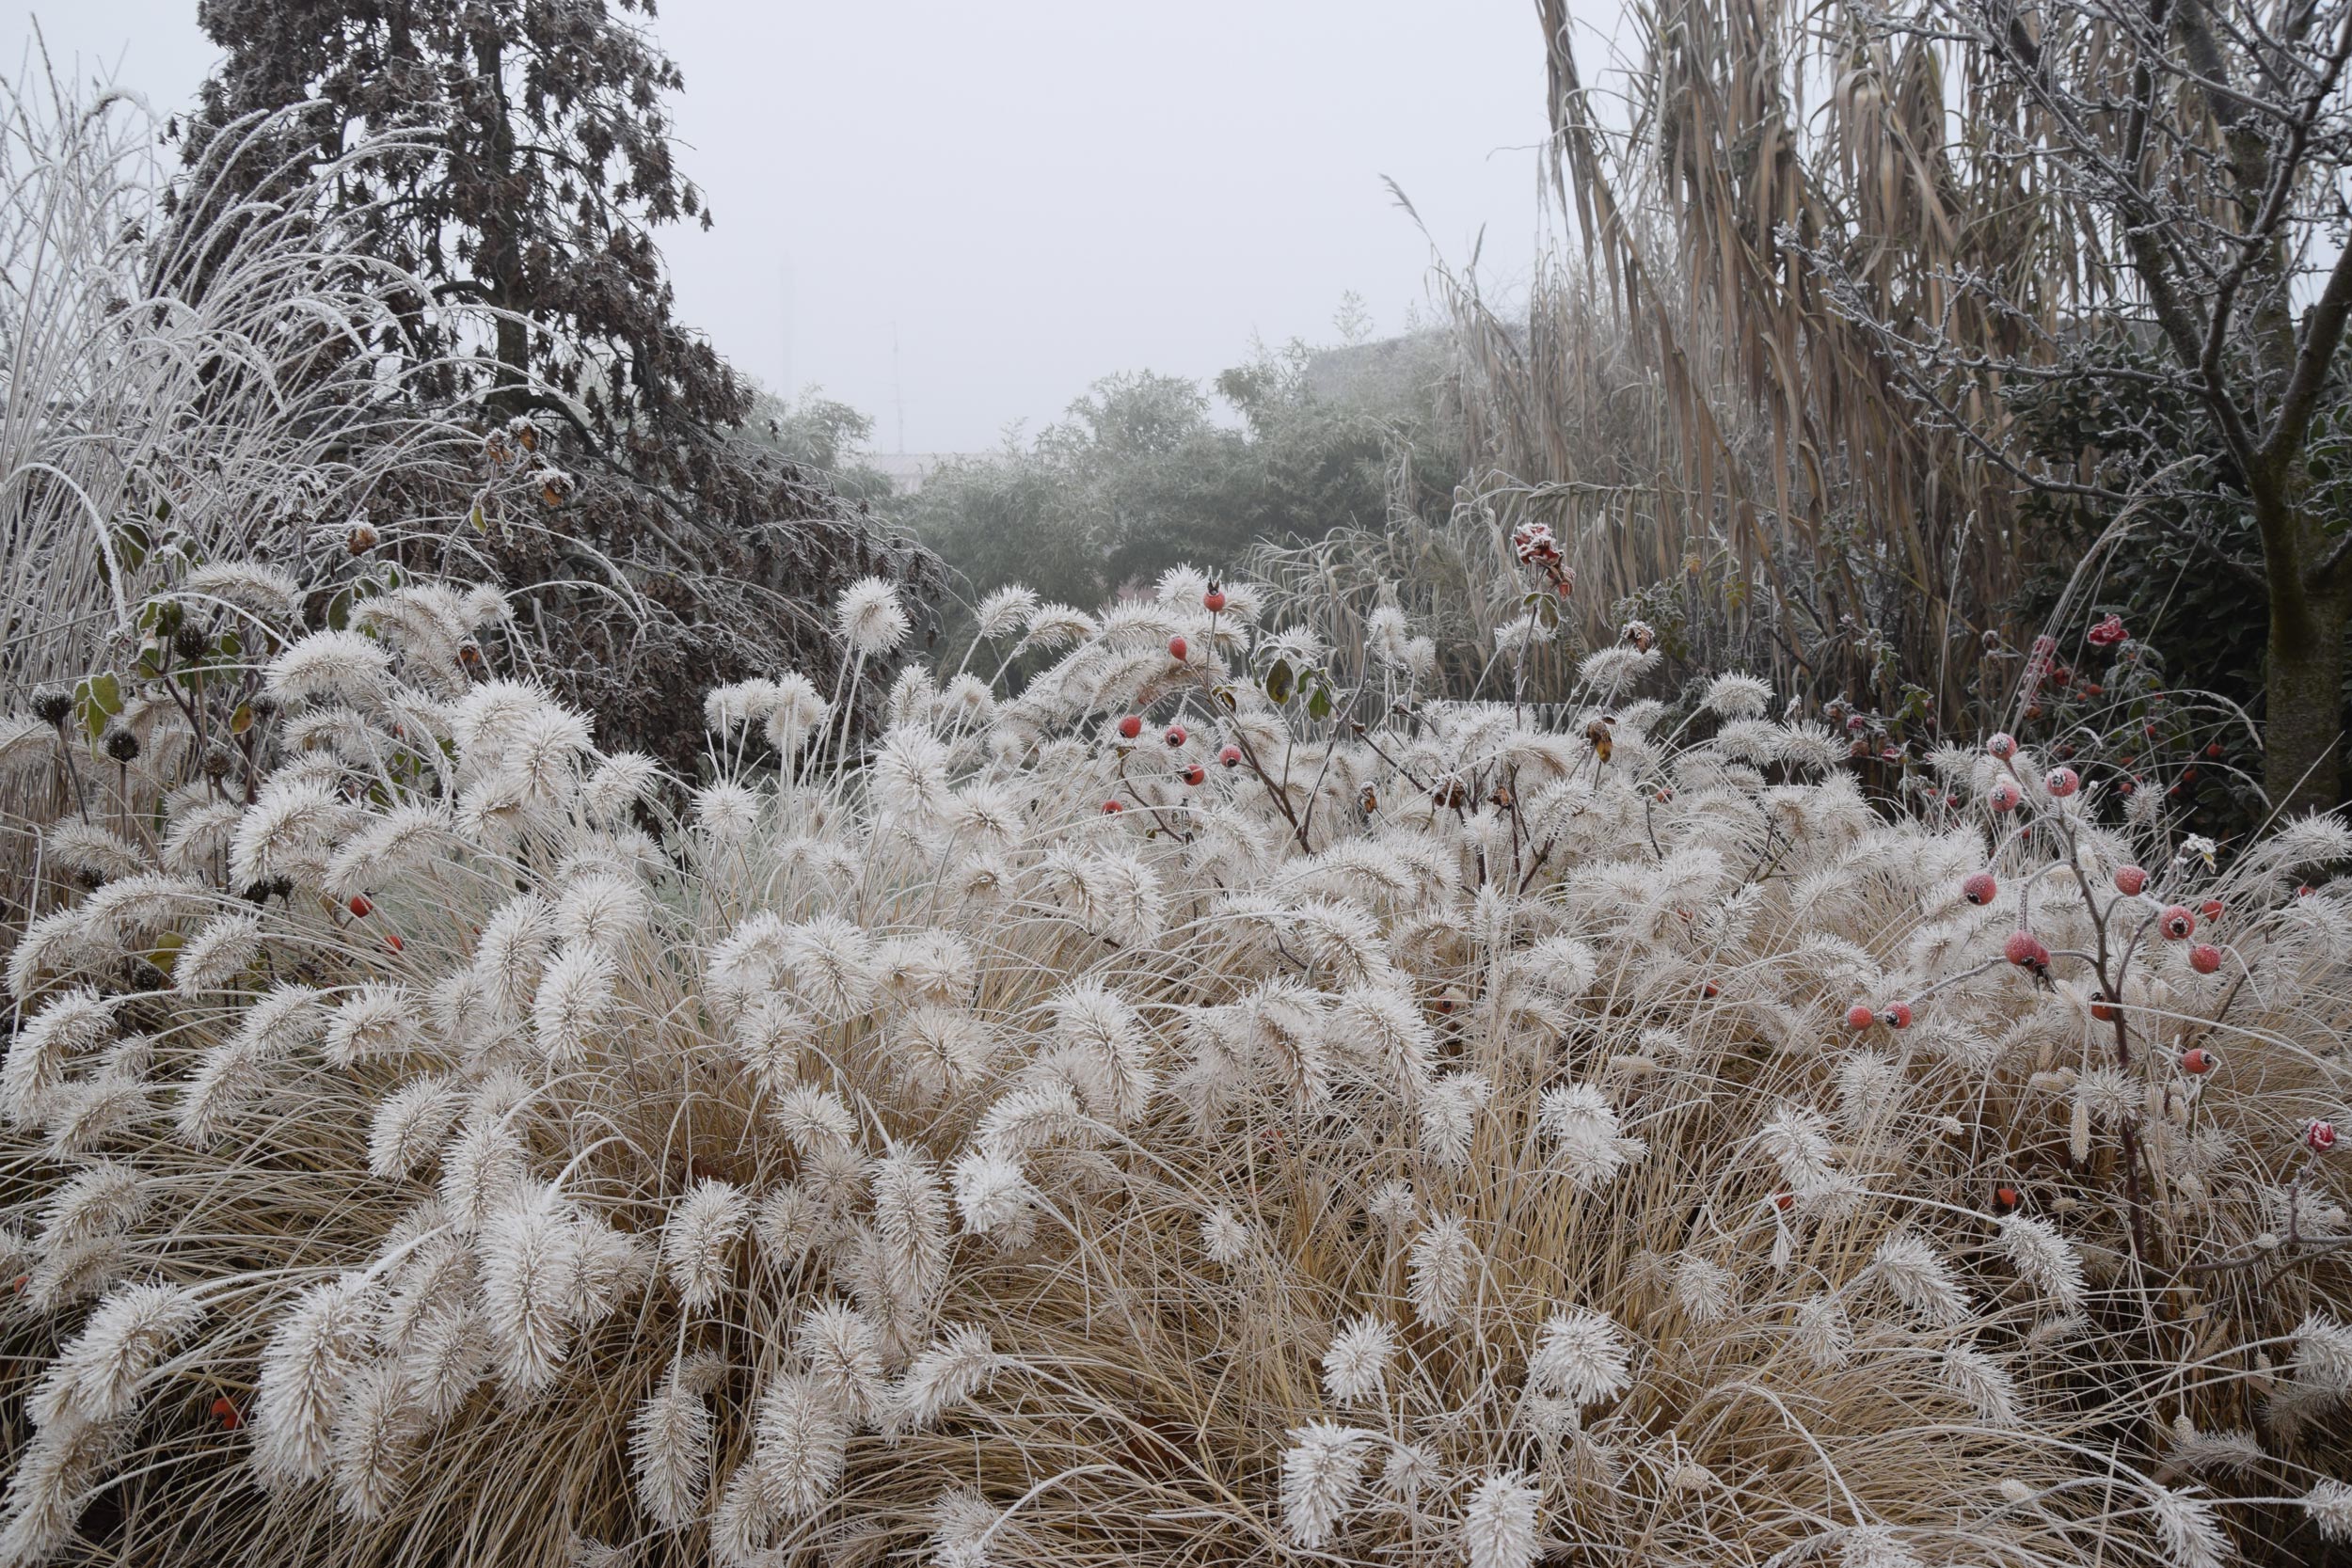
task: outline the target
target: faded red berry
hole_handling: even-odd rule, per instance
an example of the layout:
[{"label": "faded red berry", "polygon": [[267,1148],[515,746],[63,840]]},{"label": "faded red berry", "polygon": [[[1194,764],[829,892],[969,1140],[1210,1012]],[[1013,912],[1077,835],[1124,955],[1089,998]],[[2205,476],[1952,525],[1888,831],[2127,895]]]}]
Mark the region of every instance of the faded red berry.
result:
[{"label": "faded red berry", "polygon": [[1986,749],[1989,754],[1997,759],[2005,761],[2013,756],[2017,749],[2017,743],[2013,736],[2006,732],[1995,733],[1987,742]]},{"label": "faded red berry", "polygon": [[1101,809],[1104,814],[1108,815],[1120,813],[1124,809],[1122,803],[1115,798],[1104,801]]},{"label": "faded red berry", "polygon": [[1172,748],[1184,746],[1187,737],[1187,733],[1182,724],[1170,724],[1164,733],[1163,738],[1167,745]]},{"label": "faded red berry", "polygon": [[396,933],[387,932],[385,938],[385,942],[389,950],[395,954],[402,953],[405,947],[402,938]]},{"label": "faded red berry", "polygon": [[355,895],[348,901],[349,911],[356,917],[366,918],[372,911],[373,908],[372,901],[363,895]]},{"label": "faded red berry", "polygon": [[2072,768],[2061,767],[2053,769],[2045,776],[2044,783],[2049,793],[2056,798],[2067,798],[2076,793],[2080,785],[2079,776]]},{"label": "faded red berry", "polygon": [[2103,991],[2095,994],[2090,1006],[2090,1011],[2094,1019],[2103,1022],[2112,1022],[2118,1015],[2119,1010],[2110,998]]},{"label": "faded red berry", "polygon": [[1857,1002],[1850,1008],[1847,1018],[1850,1026],[1857,1031],[1869,1029],[1877,1021],[1877,1015],[1868,1005]]},{"label": "faded red berry", "polygon": [[2209,974],[2217,972],[2222,964],[2222,954],[2220,949],[2213,944],[2201,942],[2193,945],[2189,950],[2188,958],[2191,969],[2200,974]]},{"label": "faded red berry", "polygon": [[2305,1144],[2314,1153],[2326,1153],[2332,1149],[2337,1140],[2337,1131],[2331,1123],[2323,1119],[2315,1119],[2308,1125],[2304,1137]]},{"label": "faded red berry", "polygon": [[1219,584],[1211,583],[1204,594],[1202,600],[1203,607],[1212,613],[1221,612],[1227,606],[1227,597]]},{"label": "faded red berry", "polygon": [[2158,922],[2159,931],[2169,940],[2182,940],[2190,935],[2196,927],[2196,916],[2185,907],[2178,904],[2168,907],[2162,913]]},{"label": "faded red berry", "polygon": [[2202,1048],[2192,1048],[2183,1053],[2179,1062],[2183,1070],[2193,1076],[2202,1076],[2211,1072],[2219,1063],[2216,1054]]},{"label": "faded red berry", "polygon": [[1229,768],[1235,767],[1242,761],[1242,753],[1236,745],[1228,744],[1219,751],[1217,759],[1221,765]]},{"label": "faded red berry", "polygon": [[1782,1192],[1776,1195],[1773,1201],[1776,1208],[1785,1212],[1793,1207],[1794,1198],[1793,1194],[1787,1192]]},{"label": "faded red berry", "polygon": [[1168,646],[1171,658],[1179,662],[1185,661],[1188,649],[1187,641],[1182,635],[1170,637]]},{"label": "faded red berry", "polygon": [[1195,763],[1186,767],[1181,775],[1186,784],[1196,786],[1201,784],[1205,779],[1205,770],[1201,765]]},{"label": "faded red berry", "polygon": [[2014,1210],[2021,1201],[2021,1195],[2016,1187],[2006,1184],[1996,1187],[1994,1194],[1995,1206],[2004,1211]]},{"label": "faded red berry", "polygon": [[2224,913],[2224,907],[2221,901],[2215,899],[2208,899],[2201,904],[2199,911],[2202,920],[2209,924],[2217,922]]},{"label": "faded red berry", "polygon": [[2012,933],[2005,942],[2004,956],[2009,962],[2019,967],[2039,968],[2046,965],[2050,955],[2045,945],[2028,930],[2020,929]]},{"label": "faded red berry", "polygon": [[1139,736],[1143,722],[1141,716],[1135,714],[1128,714],[1120,720],[1117,726],[1118,732],[1123,738],[1134,739]]},{"label": "faded red berry", "polygon": [[2003,780],[1993,786],[1987,795],[1987,803],[1995,813],[2006,813],[2014,809],[2022,800],[2022,793],[2018,785],[2012,781]]},{"label": "faded red berry", "polygon": [[241,1416],[235,1404],[226,1397],[215,1397],[210,1408],[212,1415],[225,1430],[236,1430],[241,1424]]},{"label": "faded red berry", "polygon": [[2147,873],[2137,865],[2127,864],[2119,867],[2114,874],[2114,884],[2120,892],[2128,896],[2135,896],[2140,894],[2146,886]]},{"label": "faded red berry", "polygon": [[1971,875],[1964,879],[1962,890],[1964,897],[1970,904],[1980,906],[1990,903],[1997,895],[1997,881],[1989,872],[1980,871]]},{"label": "faded red berry", "polygon": [[1908,1004],[1899,1002],[1892,1005],[1887,1008],[1883,1016],[1886,1022],[1893,1028],[1901,1029],[1909,1027],[1913,1019],[1912,1009]]}]

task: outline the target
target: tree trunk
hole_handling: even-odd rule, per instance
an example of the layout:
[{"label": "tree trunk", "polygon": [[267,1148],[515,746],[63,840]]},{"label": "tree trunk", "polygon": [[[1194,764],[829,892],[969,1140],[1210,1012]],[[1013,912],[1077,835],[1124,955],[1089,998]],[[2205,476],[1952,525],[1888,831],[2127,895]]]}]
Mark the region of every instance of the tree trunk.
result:
[{"label": "tree trunk", "polygon": [[2288,562],[2274,564],[2265,691],[2265,786],[2275,810],[2332,809],[2341,800],[2341,752],[2347,607],[2336,594],[2314,595],[2296,588],[2282,592],[2279,584],[2291,580]]}]

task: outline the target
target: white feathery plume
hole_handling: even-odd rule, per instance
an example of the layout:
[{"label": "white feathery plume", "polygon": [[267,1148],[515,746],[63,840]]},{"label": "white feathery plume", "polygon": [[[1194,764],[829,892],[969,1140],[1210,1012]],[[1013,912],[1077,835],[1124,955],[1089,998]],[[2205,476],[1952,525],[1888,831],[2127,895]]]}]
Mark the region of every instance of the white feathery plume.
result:
[{"label": "white feathery plume", "polygon": [[894,585],[884,578],[869,577],[853,583],[840,594],[834,607],[835,632],[840,641],[855,656],[864,659],[888,655],[905,640],[912,624],[904,609],[899,605]]},{"label": "white feathery plume", "polygon": [[61,1350],[27,1402],[26,1409],[37,1428],[68,1421],[105,1422],[128,1414],[156,1361],[199,1326],[204,1312],[193,1293],[183,1289],[153,1283],[119,1287],[99,1302],[77,1336]]},{"label": "white feathery plume", "polygon": [[787,673],[775,683],[774,704],[766,720],[765,735],[787,759],[793,758],[803,745],[825,731],[833,713],[833,705],[818,693],[813,682],[800,673]]},{"label": "white feathery plume", "polygon": [[1250,1242],[1248,1227],[1228,1209],[1220,1206],[1203,1215],[1200,1226],[1203,1249],[1212,1260],[1226,1268],[1238,1267],[1249,1257]]},{"label": "white feathery plume", "polygon": [[10,1124],[24,1127],[42,1119],[42,1102],[63,1080],[70,1057],[94,1048],[113,1034],[113,1004],[89,988],[78,988],[54,997],[16,1033],[9,1045],[5,1067],[0,1069],[0,1092]]},{"label": "white feathery plume", "polygon": [[247,911],[233,911],[215,916],[188,940],[179,953],[172,967],[174,988],[182,996],[193,999],[206,993],[229,989],[258,955],[262,944],[260,917]]},{"label": "white feathery plume", "polygon": [[333,1420],[352,1380],[364,1363],[379,1303],[372,1283],[355,1273],[310,1286],[280,1317],[264,1345],[252,1417],[254,1469],[264,1482],[274,1486],[324,1479],[331,1465]]},{"label": "white feathery plume", "polygon": [[964,1228],[975,1234],[991,1235],[1018,1229],[1029,1218],[1039,1196],[1017,1160],[984,1148],[976,1148],[960,1156],[951,1168],[950,1184],[955,1204]]},{"label": "white feathery plume", "polygon": [[1758,1132],[1759,1142],[1779,1167],[1784,1180],[1791,1189],[1802,1192],[1819,1185],[1830,1177],[1835,1164],[1834,1148],[1823,1118],[1811,1108],[1785,1101]]},{"label": "white feathery plume", "polygon": [[417,1000],[402,987],[369,983],[359,987],[333,1009],[326,1031],[323,1054],[330,1065],[346,1069],[367,1061],[402,1057],[414,1048],[419,1038]]},{"label": "white feathery plume", "polygon": [[523,1175],[527,1157],[518,1132],[498,1117],[469,1112],[463,1125],[442,1148],[439,1196],[448,1211],[448,1223],[458,1235],[474,1235],[510,1197]]},{"label": "white feathery plume", "polygon": [[1436,1216],[1413,1242],[1408,1256],[1408,1294],[1419,1321],[1436,1329],[1450,1326],[1459,1317],[1481,1258],[1462,1218],[1454,1214]]},{"label": "white feathery plume", "polygon": [[726,845],[739,844],[748,839],[757,827],[761,809],[761,798],[755,790],[731,780],[722,780],[692,792],[692,815],[695,824],[716,843]]},{"label": "white feathery plume", "polygon": [[1113,1126],[1127,1126],[1144,1115],[1156,1082],[1150,1067],[1150,1048],[1139,1016],[1131,1004],[1090,978],[1062,989],[1047,1005],[1053,1017],[1056,1039],[1083,1066],[1079,1085],[1089,1113]]},{"label": "white feathery plume", "polygon": [[617,970],[611,956],[599,945],[568,943],[559,949],[543,969],[532,1003],[533,1043],[544,1059],[558,1067],[575,1065],[586,1057],[591,1041],[613,1006]]},{"label": "white feathery plume", "polygon": [[324,842],[344,822],[351,812],[328,784],[312,778],[278,776],[265,784],[254,804],[242,816],[229,845],[230,883],[238,889],[256,887],[284,874],[299,882],[312,866],[323,877],[325,868]]},{"label": "white feathery plume", "polygon": [[986,1329],[975,1324],[960,1324],[947,1329],[912,1360],[893,1394],[891,1414],[894,1424],[919,1429],[932,1426],[946,1411],[968,1401],[984,1389],[1000,1364]]},{"label": "white feathery plume", "polygon": [[2352,1542],[2352,1485],[2334,1480],[2320,1480],[2301,1500],[2304,1513],[2320,1540],[2331,1543]]},{"label": "white feathery plume", "polygon": [[1693,1325],[1706,1325],[1722,1322],[1731,1314],[1735,1307],[1736,1279],[1730,1271],[1697,1254],[1686,1251],[1677,1259],[1673,1275],[1673,1291],[1676,1304]]},{"label": "white feathery plume", "polygon": [[1518,1471],[1502,1471],[1486,1478],[1472,1492],[1464,1506],[1461,1528],[1467,1568],[1530,1568],[1536,1557],[1539,1494]]},{"label": "white feathery plume", "polygon": [[0,1525],[0,1561],[30,1564],[49,1560],[66,1545],[90,1497],[128,1446],[134,1424],[128,1421],[92,1423],[68,1420],[44,1427],[15,1452],[16,1467],[8,1487],[5,1523]]},{"label": "white feathery plume", "polygon": [[2147,1492],[2149,1512],[2160,1545],[2171,1568],[2219,1568],[2234,1555],[2227,1533],[2218,1526],[2211,1503],[2185,1491],[2151,1483]]},{"label": "white feathery plume", "polygon": [[643,1400],[630,1423],[630,1447],[636,1493],[642,1508],[660,1525],[673,1530],[688,1528],[700,1518],[708,1483],[715,1422],[707,1398],[685,1378],[685,1359],[675,1360],[654,1393]]},{"label": "white feathery plume", "polygon": [[128,1231],[144,1218],[150,1206],[150,1189],[138,1168],[116,1161],[100,1161],[92,1164],[58,1186],[40,1214],[39,1243],[43,1251],[106,1235],[117,1235]]},{"label": "white feathery plume", "polygon": [[1549,1315],[1543,1325],[1528,1364],[1529,1383],[1540,1391],[1571,1401],[1580,1408],[1616,1398],[1630,1386],[1630,1350],[1618,1324],[1605,1315],[1582,1307]]},{"label": "white feathery plume", "polygon": [[589,822],[604,827],[627,826],[635,805],[646,797],[660,777],[660,767],[652,757],[634,752],[622,752],[606,756],[582,783],[577,796],[580,811]]},{"label": "white feathery plume", "polygon": [[176,596],[187,601],[212,599],[267,617],[289,620],[299,618],[305,594],[297,579],[279,567],[242,561],[207,562],[190,568],[181,580]]},{"label": "white feathery plume", "polygon": [[1017,1086],[997,1099],[982,1116],[974,1137],[977,1147],[1010,1158],[1078,1135],[1090,1124],[1068,1085],[1041,1082]]},{"label": "white feathery plume", "polygon": [[443,1075],[429,1075],[406,1083],[381,1101],[372,1119],[369,1139],[369,1163],[371,1173],[383,1180],[399,1180],[411,1174],[440,1147],[464,1103],[463,1092]]},{"label": "white feathery plume", "polygon": [[2023,1278],[2064,1313],[2078,1309],[2085,1286],[2082,1261],[2074,1247],[2047,1221],[2019,1212],[2001,1218],[1994,1246]]},{"label": "white feathery plume", "polygon": [[1647,1151],[1643,1141],[1624,1136],[1616,1111],[1599,1087],[1578,1082],[1546,1091],[1539,1101],[1538,1125],[1555,1147],[1555,1156],[1578,1191],[1587,1191],[1613,1180],[1628,1164]]},{"label": "white feathery plume", "polygon": [[837,1092],[805,1082],[790,1084],[771,1103],[769,1114],[797,1152],[807,1158],[824,1149],[846,1149],[855,1145],[859,1124]]},{"label": "white feathery plume", "polygon": [[1772,693],[1768,684],[1753,675],[1737,673],[1725,673],[1715,677],[1701,699],[1703,707],[1725,720],[1759,720],[1768,707]]},{"label": "white feathery plume", "polygon": [[1352,1319],[1335,1335],[1322,1360],[1323,1379],[1327,1396],[1334,1404],[1350,1405],[1376,1404],[1384,1398],[1387,1370],[1398,1349],[1393,1327],[1380,1319],[1367,1314]]},{"label": "white feathery plume", "polygon": [[2294,1351],[2290,1372],[2297,1385],[2332,1399],[2352,1399],[2352,1326],[2319,1312],[2312,1312],[2300,1323],[2292,1337]]},{"label": "white feathery plume", "polygon": [[1817,1370],[1834,1370],[1848,1365],[1851,1358],[1852,1338],[1850,1322],[1841,1303],[1832,1295],[1815,1295],[1800,1305],[1796,1315],[1793,1338],[1804,1354]]},{"label": "white feathery plume", "polygon": [[881,1413],[887,1398],[880,1337],[873,1323],[848,1303],[828,1299],[806,1311],[793,1329],[792,1346],[813,1375],[822,1382],[851,1418],[865,1421]]},{"label": "white feathery plume", "polygon": [[371,821],[338,848],[326,863],[322,887],[332,896],[344,901],[422,863],[445,845],[452,827],[452,816],[446,803],[437,801],[403,801]]},{"label": "white feathery plume", "polygon": [[920,1325],[945,1284],[949,1240],[946,1192],[934,1163],[920,1148],[899,1145],[873,1161],[869,1168],[875,1231],[880,1241],[884,1281],[889,1293],[895,1322]]},{"label": "white feathery plume", "polygon": [[529,1181],[518,1183],[482,1224],[476,1241],[483,1322],[500,1377],[515,1391],[529,1394],[553,1383],[568,1353],[572,1326],[568,1287],[575,1266],[576,1237],[562,1205],[550,1188]]},{"label": "white feathery plume", "polygon": [[1938,1357],[1937,1374],[1947,1388],[1974,1407],[1979,1418],[1990,1426],[2017,1427],[2020,1418],[2015,1386],[2007,1370],[1990,1355],[1972,1345],[1955,1344],[1947,1347]]},{"label": "white feathery plume", "polygon": [[425,1426],[403,1369],[395,1364],[380,1363],[361,1369],[351,1380],[335,1418],[331,1438],[333,1481],[337,1501],[349,1516],[363,1521],[381,1519],[403,1490]]},{"label": "white feathery plume", "polygon": [[361,702],[373,696],[389,682],[391,657],[379,641],[353,631],[329,629],[312,632],[294,641],[265,668],[264,689],[282,700],[328,697]]},{"label": "white feathery plume", "polygon": [[1335,1535],[1340,1519],[1356,1503],[1365,1461],[1364,1449],[1374,1433],[1324,1421],[1311,1421],[1290,1432],[1290,1446],[1283,1454],[1279,1497],[1289,1539],[1296,1545],[1311,1549],[1324,1547]]},{"label": "white feathery plume", "polygon": [[174,1114],[174,1125],[183,1140],[199,1148],[214,1147],[229,1134],[230,1124],[268,1090],[272,1080],[267,1068],[272,1055],[253,1042],[242,1037],[207,1049],[184,1084]]},{"label": "white feathery plume", "polygon": [[1867,1275],[1884,1287],[1906,1309],[1933,1323],[1947,1324],[1965,1321],[1969,1311],[1966,1295],[1953,1278],[1946,1262],[1924,1239],[1906,1231],[1887,1237],[1875,1251]]},{"label": "white feathery plume", "polygon": [[616,954],[649,925],[652,905],[641,881],[611,872],[596,872],[575,879],[566,885],[556,906],[556,931],[562,941],[569,944],[591,946]]},{"label": "white feathery plume", "polygon": [[733,1279],[733,1255],[750,1222],[750,1203],[739,1189],[723,1180],[706,1177],[675,1204],[661,1230],[660,1250],[663,1266],[683,1305],[691,1311],[712,1307]]},{"label": "white feathery plume", "polygon": [[822,1018],[837,1023],[863,1013],[872,1000],[881,977],[875,971],[873,943],[865,931],[850,921],[835,915],[823,915],[787,929],[782,941],[784,963],[800,996]]},{"label": "white feathery plume", "polygon": [[421,1420],[430,1427],[446,1422],[491,1372],[492,1350],[478,1310],[462,1302],[422,1313],[409,1330],[402,1357],[402,1375]]}]

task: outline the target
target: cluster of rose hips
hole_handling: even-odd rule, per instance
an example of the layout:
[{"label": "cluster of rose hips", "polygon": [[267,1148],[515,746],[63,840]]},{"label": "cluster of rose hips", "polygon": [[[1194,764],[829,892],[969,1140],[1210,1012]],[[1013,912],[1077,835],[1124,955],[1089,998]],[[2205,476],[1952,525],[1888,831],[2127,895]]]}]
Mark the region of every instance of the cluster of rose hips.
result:
[{"label": "cluster of rose hips", "polygon": [[[353,895],[348,900],[346,906],[354,919],[367,919],[373,911],[373,906],[371,899],[363,894]],[[405,946],[403,940],[397,933],[387,931],[384,936],[385,944],[389,951],[395,954],[402,952]]]},{"label": "cluster of rose hips", "polygon": [[[1136,741],[1141,736],[1145,721],[1140,714],[1128,713],[1116,721],[1117,734],[1125,741]],[[1212,580],[1202,594],[1201,604],[1213,616],[1224,610],[1229,601],[1220,584]],[[1184,724],[1172,721],[1163,732],[1162,738],[1171,752],[1183,748],[1190,737]],[[1198,786],[1205,783],[1206,769],[1197,762],[1189,762],[1178,768],[1178,775],[1187,786]],[[1186,660],[1189,649],[1187,640],[1180,634],[1169,638],[1168,649],[1171,658],[1180,664]],[[1219,751],[1216,761],[1229,769],[1240,765],[1244,755],[1238,747],[1229,743]],[[1124,811],[1124,804],[1114,797],[1104,801],[1101,810],[1107,815]]]},{"label": "cluster of rose hips", "polygon": [[[2218,922],[2226,911],[2220,899],[2205,899],[2196,910],[2178,902],[2165,906],[2155,914],[2155,927],[2166,941],[2185,942],[2196,933],[2201,917],[2208,926]],[[2046,978],[2053,955],[2044,942],[2023,927],[2008,936],[2002,951],[2006,962]],[[1912,1006],[1899,1002],[1881,1009],[1858,1001],[1848,1010],[1848,1023],[1858,1032],[1883,1022],[1891,1028],[1907,1028],[1912,1021]],[[1985,907],[1996,898],[2000,886],[1992,870],[1970,873],[1961,883],[1961,895],[1971,906]],[[2014,778],[2004,777],[1986,792],[1986,803],[1996,816],[2009,814],[2022,805],[2025,793]],[[2223,966],[2225,951],[2212,942],[2199,942],[2187,948],[2188,966],[2199,974],[2214,974]],[[2146,870],[2128,863],[2113,873],[2113,885],[2126,899],[2142,897],[2150,880]],[[2078,793],[2082,783],[2074,769],[2059,766],[2044,775],[2043,784],[2053,798],[2064,799]],[[2218,1057],[2204,1048],[2190,1048],[2181,1057],[2182,1069],[2192,1076],[2205,1076],[2218,1065]],[[2006,764],[2019,753],[2018,741],[2002,732],[1989,738],[1985,750],[1995,759]],[[2102,993],[2090,1006],[2095,1019],[2112,1022],[2119,1012],[2113,999]],[[2104,622],[2093,630],[2105,634],[2108,624]]]}]

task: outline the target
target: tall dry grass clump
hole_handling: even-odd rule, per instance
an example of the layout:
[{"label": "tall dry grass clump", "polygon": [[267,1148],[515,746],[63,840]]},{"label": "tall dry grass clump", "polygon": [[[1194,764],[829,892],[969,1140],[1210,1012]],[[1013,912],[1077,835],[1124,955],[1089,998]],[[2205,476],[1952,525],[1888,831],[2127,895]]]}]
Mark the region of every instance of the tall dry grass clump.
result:
[{"label": "tall dry grass clump", "polygon": [[[283,559],[346,544],[348,524],[393,504],[420,533],[426,519],[411,501],[439,486],[469,499],[477,489],[481,432],[415,394],[443,365],[388,371],[378,349],[424,319],[489,322],[493,311],[424,305],[430,292],[413,276],[356,252],[352,218],[330,213],[335,182],[349,165],[408,145],[393,135],[358,138],[342,160],[281,170],[271,199],[230,202],[218,195],[226,167],[264,155],[271,121],[239,121],[200,150],[175,194],[212,214],[204,225],[171,223],[157,126],[127,93],[81,94],[56,80],[11,83],[0,132],[0,689],[84,675],[108,639],[134,634],[130,612],[151,584],[171,578],[166,557]],[[462,549],[462,502],[441,520]]]},{"label": "tall dry grass clump", "polygon": [[[1184,572],[1098,616],[1009,590],[981,609],[991,657],[1057,656],[1016,697],[980,669],[904,669],[866,755],[834,745],[843,694],[785,671],[709,694],[710,783],[687,792],[533,686],[484,669],[504,605],[464,583],[375,583],[343,629],[302,625],[295,581],[257,567],[163,591],[191,622],[246,625],[266,647],[250,795],[194,766],[166,791],[152,744],[41,832],[36,918],[13,937],[0,1164],[8,1228],[6,1560],[823,1563],[1406,1561],[1518,1568],[1536,1560],[2205,1565],[2352,1534],[2342,1459],[2352,1365],[2342,1238],[2352,907],[2319,873],[2352,849],[2332,819],[2296,821],[2228,861],[2010,744],[1949,752],[1918,812],[1889,816],[1842,771],[1843,745],[1735,673],[1685,712],[1640,697],[1658,655],[1621,645],[1587,659],[1563,716],[1429,694],[1426,642],[1393,610],[1368,618],[1365,682],[1335,687],[1310,635],[1260,621],[1261,594]],[[907,612],[879,581],[844,594],[834,626],[852,682],[901,657]],[[31,713],[7,728],[8,763],[50,768],[67,733]]]}]

